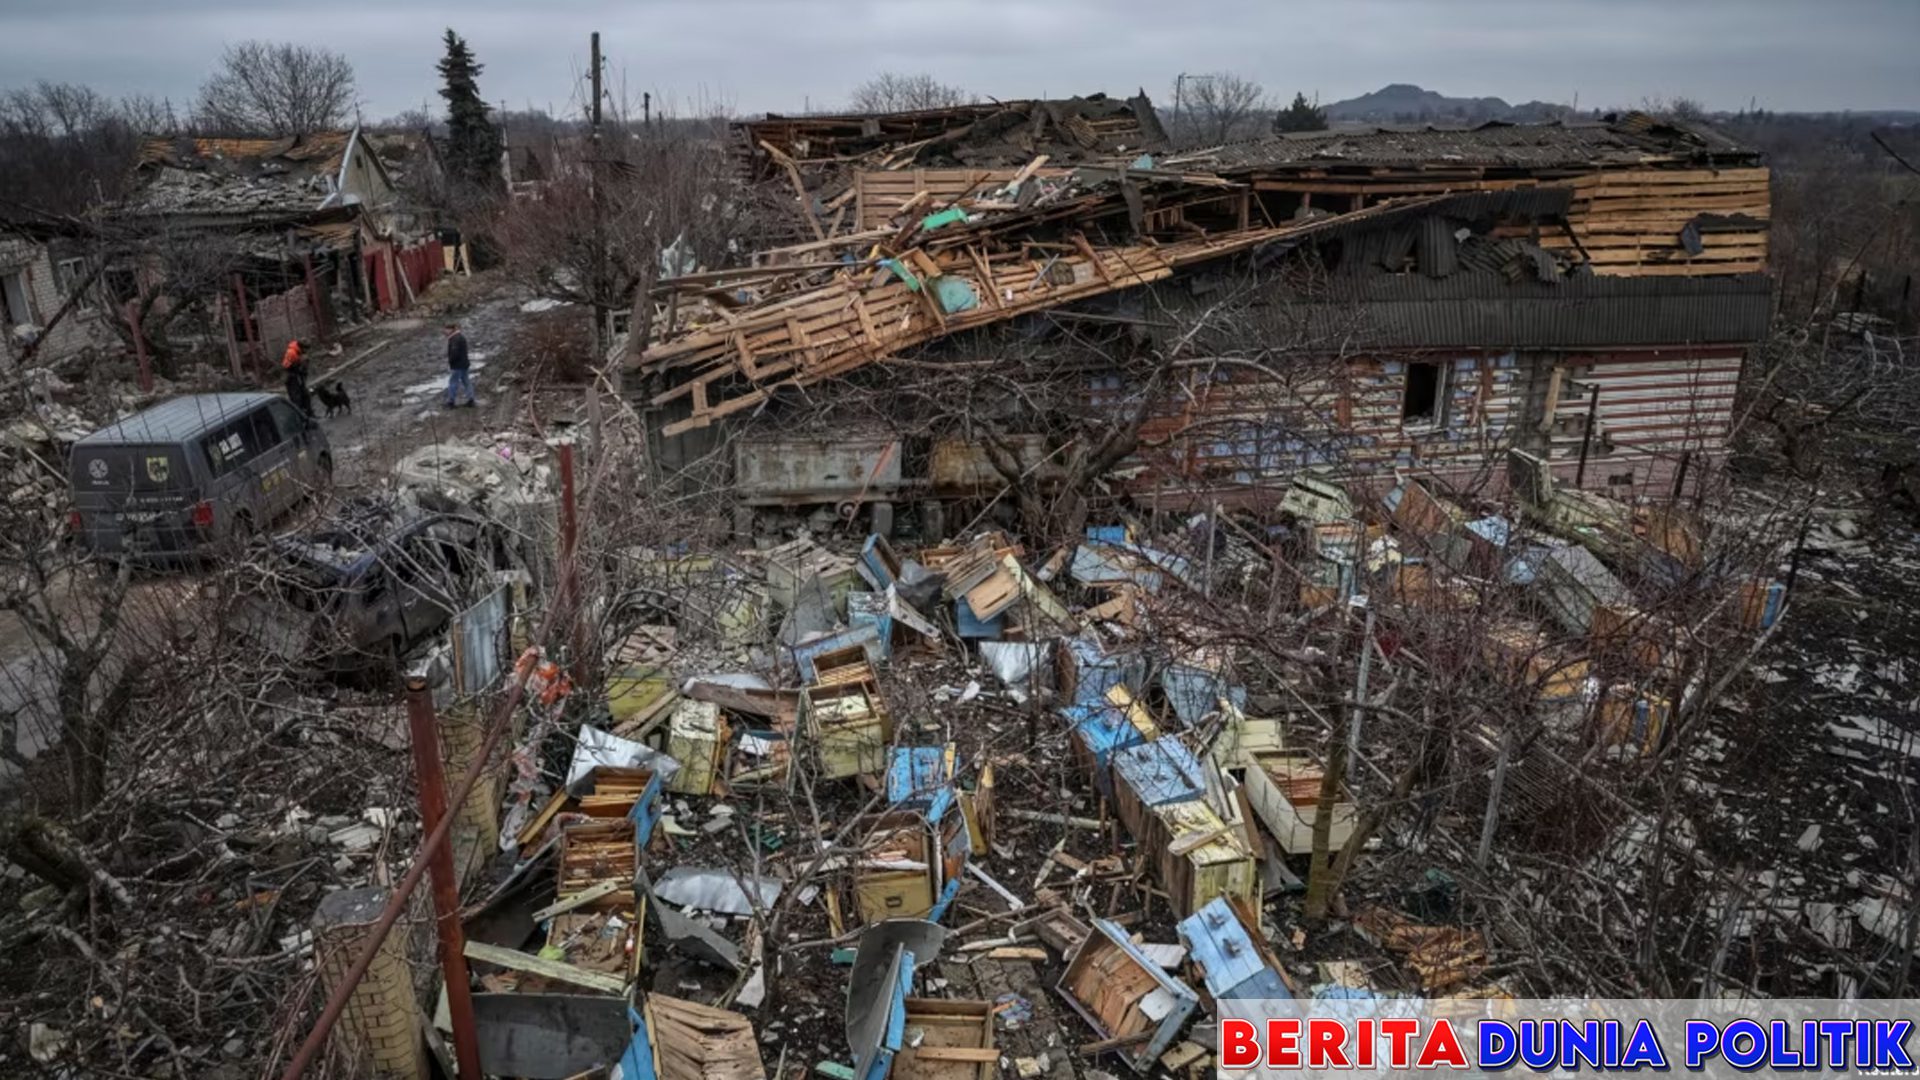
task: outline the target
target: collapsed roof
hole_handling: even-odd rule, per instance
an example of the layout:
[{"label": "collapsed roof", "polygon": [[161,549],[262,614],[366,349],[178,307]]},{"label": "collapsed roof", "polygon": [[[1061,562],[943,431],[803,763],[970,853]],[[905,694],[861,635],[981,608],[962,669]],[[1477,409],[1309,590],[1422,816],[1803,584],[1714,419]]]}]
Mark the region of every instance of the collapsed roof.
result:
[{"label": "collapsed roof", "polygon": [[1166,145],[1166,135],[1145,92],[1122,100],[1101,94],[1057,100],[1025,100],[903,112],[792,117],[769,114],[765,119],[735,123],[732,127],[757,167],[765,172],[780,154],[799,163],[857,160],[871,168],[898,168],[910,165],[1019,165],[1044,152],[1056,163],[1101,160],[1156,150]]},{"label": "collapsed roof", "polygon": [[[134,215],[183,214],[270,220],[300,216],[351,201],[341,195],[341,176],[360,136],[357,132],[322,132],[279,138],[232,138],[150,137],[141,145],[136,167],[143,181],[121,206],[121,212]],[[376,155],[365,155],[379,169]]]},{"label": "collapsed roof", "polygon": [[[1485,125],[1475,128],[1326,132],[1271,138],[1162,159],[1155,168],[1108,163],[1061,171],[1025,126],[970,108],[939,113],[954,128],[892,147],[878,118],[867,118],[865,168],[837,203],[858,200],[853,234],[814,226],[819,240],[761,253],[752,267],[685,275],[658,285],[663,311],[636,366],[662,379],[652,401],[671,410],[664,432],[672,435],[760,405],[779,387],[808,385],[966,330],[1111,295],[1248,256],[1259,266],[1310,242],[1331,274],[1308,298],[1276,284],[1270,300],[1284,304],[1385,304],[1376,345],[1406,347],[1489,344],[1536,347],[1751,341],[1765,329],[1769,178],[1756,153],[1704,128],[1630,116],[1593,124]],[[935,153],[978,155],[964,168],[895,167]],[[1018,170],[975,168],[1015,142],[1027,159]],[[798,164],[771,142],[762,144],[800,186]],[[794,128],[786,145],[798,153],[823,153]],[[807,118],[830,134],[855,118]],[[924,134],[931,114],[910,114],[914,126],[894,134]],[[1636,284],[1638,276],[1689,280]]]},{"label": "collapsed roof", "polygon": [[1179,154],[1167,159],[1170,166],[1207,169],[1230,174],[1346,167],[1398,167],[1438,170],[1453,168],[1506,168],[1584,172],[1598,168],[1687,163],[1727,165],[1757,165],[1759,153],[1705,126],[1631,113],[1614,119],[1523,124],[1495,121],[1473,126],[1382,126],[1281,134]]}]

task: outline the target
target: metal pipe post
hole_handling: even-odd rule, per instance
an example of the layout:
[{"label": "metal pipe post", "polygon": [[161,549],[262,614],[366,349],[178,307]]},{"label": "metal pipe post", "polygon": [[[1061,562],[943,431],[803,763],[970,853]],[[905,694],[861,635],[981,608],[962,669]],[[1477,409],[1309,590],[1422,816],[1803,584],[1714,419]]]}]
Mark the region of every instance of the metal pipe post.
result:
[{"label": "metal pipe post", "polygon": [[1588,459],[1593,433],[1597,418],[1597,410],[1599,394],[1599,386],[1592,386],[1590,403],[1585,422],[1576,475],[1576,488],[1583,488]]},{"label": "metal pipe post", "polygon": [[[454,1039],[459,1080],[480,1080],[479,1055],[468,968],[464,956],[464,935],[460,920],[459,894],[450,844],[443,843],[425,858],[431,874],[438,943]],[[424,677],[408,677],[406,703],[423,830],[434,832],[450,817],[444,772],[431,693]]]},{"label": "metal pipe post", "polygon": [[235,273],[233,277],[234,288],[237,301],[237,316],[244,331],[247,350],[252,359],[257,382],[265,383],[265,360],[247,302],[243,280],[240,274]]},{"label": "metal pipe post", "polygon": [[[438,825],[430,829],[407,873],[393,889],[393,895],[369,935],[362,952],[334,987],[316,1022],[282,1074],[280,1080],[298,1080],[312,1063],[344,1011],[353,990],[366,975],[383,941],[399,918],[414,890],[426,873],[433,855],[449,842],[455,818],[445,814]],[[528,673],[517,675],[494,714],[487,740],[465,774],[457,790],[448,797],[449,802],[462,802],[468,797],[511,725],[506,722],[524,698]]]},{"label": "metal pipe post", "polygon": [[585,635],[579,601],[579,580],[577,558],[578,532],[574,445],[568,440],[556,445],[562,488],[560,531],[559,571],[560,609],[570,625],[571,659],[570,672],[577,685],[582,680],[585,670]]},{"label": "metal pipe post", "polygon": [[139,300],[128,300],[125,306],[125,314],[136,355],[138,379],[138,385],[142,393],[151,393],[153,389],[152,372],[144,334],[137,312],[139,304]]}]

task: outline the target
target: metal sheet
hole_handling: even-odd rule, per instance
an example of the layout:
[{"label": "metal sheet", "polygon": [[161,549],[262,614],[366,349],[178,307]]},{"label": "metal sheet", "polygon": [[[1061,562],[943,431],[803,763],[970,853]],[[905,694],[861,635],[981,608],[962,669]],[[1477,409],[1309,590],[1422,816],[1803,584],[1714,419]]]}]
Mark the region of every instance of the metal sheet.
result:
[{"label": "metal sheet", "polygon": [[890,1040],[897,1049],[902,1032],[894,1029],[904,1024],[904,1003],[913,968],[934,962],[948,935],[948,929],[923,919],[889,919],[870,926],[861,936],[849,980],[845,1024],[848,1044],[856,1056],[856,1079],[864,1080],[883,1055]]},{"label": "metal sheet", "polygon": [[472,996],[481,1072],[491,1075],[526,1077],[530,1080],[561,1080],[603,1066],[621,1056],[634,1036],[625,1001],[612,996],[526,993],[477,993]]},{"label": "metal sheet", "polygon": [[731,871],[699,867],[677,866],[664,873],[654,888],[655,896],[684,908],[735,915],[753,915],[755,908],[744,888],[751,886],[758,888],[760,908],[771,908],[782,892],[783,882],[769,878],[756,878],[744,874],[737,876]]},{"label": "metal sheet", "polygon": [[498,681],[504,668],[507,623],[510,607],[510,589],[503,586],[454,618],[449,633],[452,644],[455,687],[460,696],[470,696],[483,692]]},{"label": "metal sheet", "polygon": [[888,495],[901,484],[900,443],[890,439],[847,439],[825,440],[785,439],[742,439],[735,443],[735,488],[747,499],[796,499],[813,496]]}]

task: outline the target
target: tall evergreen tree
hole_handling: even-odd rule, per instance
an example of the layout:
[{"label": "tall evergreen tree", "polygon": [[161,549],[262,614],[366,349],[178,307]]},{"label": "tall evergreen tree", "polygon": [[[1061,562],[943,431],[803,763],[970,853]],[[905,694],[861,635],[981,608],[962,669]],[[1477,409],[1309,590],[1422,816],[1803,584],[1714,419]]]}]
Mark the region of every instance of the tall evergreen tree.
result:
[{"label": "tall evergreen tree", "polygon": [[1326,130],[1329,126],[1325,110],[1307,102],[1303,93],[1298,92],[1289,107],[1276,111],[1271,129],[1276,133]]},{"label": "tall evergreen tree", "polygon": [[444,37],[446,53],[437,66],[445,85],[439,92],[448,104],[448,140],[446,157],[449,175],[455,186],[480,191],[494,191],[502,185],[501,159],[503,140],[500,128],[489,120],[489,109],[477,88],[477,78],[482,69],[466,42],[449,28]]}]

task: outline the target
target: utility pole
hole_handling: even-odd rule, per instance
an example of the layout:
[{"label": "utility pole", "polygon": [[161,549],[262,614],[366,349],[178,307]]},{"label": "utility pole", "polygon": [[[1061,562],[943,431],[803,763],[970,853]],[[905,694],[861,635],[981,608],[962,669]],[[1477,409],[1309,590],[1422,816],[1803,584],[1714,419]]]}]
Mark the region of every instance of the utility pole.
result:
[{"label": "utility pole", "polygon": [[591,279],[593,303],[593,339],[595,352],[592,366],[596,373],[605,360],[607,309],[604,299],[605,275],[605,226],[603,197],[602,70],[600,35],[597,31],[591,34],[591,84],[592,96],[589,159],[592,200],[592,219],[593,249]]},{"label": "utility pole", "polygon": [[593,358],[589,366],[591,382],[587,390],[592,446],[597,451],[601,445],[601,413],[598,400],[600,375],[607,360],[610,319],[605,297],[607,286],[606,252],[607,242],[605,227],[602,113],[603,94],[600,34],[596,30],[591,36],[592,90],[590,160],[590,178],[592,198],[592,237],[593,247],[591,281],[593,304]]}]

